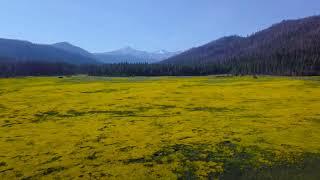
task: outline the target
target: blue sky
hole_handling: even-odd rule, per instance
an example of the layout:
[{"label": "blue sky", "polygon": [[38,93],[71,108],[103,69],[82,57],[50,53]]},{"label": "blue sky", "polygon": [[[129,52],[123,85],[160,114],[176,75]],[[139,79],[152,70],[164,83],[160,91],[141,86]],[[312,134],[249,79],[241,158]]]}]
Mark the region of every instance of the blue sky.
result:
[{"label": "blue sky", "polygon": [[93,52],[102,52],[117,49],[126,46],[131,46],[138,49],[152,51],[163,49],[172,51],[183,50],[203,44],[223,36],[236,34],[245,36],[269,26],[284,19],[291,19],[320,14],[320,0],[314,0],[201,0],[0,0],[0,38],[22,39],[38,43],[53,43],[63,41],[67,41]]}]

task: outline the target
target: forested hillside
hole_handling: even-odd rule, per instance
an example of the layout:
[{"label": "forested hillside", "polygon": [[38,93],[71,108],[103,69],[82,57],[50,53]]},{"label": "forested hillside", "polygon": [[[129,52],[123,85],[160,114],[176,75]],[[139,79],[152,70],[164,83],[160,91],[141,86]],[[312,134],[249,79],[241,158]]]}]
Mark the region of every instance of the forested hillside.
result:
[{"label": "forested hillside", "polygon": [[274,25],[269,28],[247,37],[232,36],[219,39],[200,47],[191,49],[181,54],[163,61],[162,63],[175,64],[223,64],[231,67],[231,72],[236,73],[246,74],[250,73],[265,74],[294,75],[306,75],[319,74],[320,68],[320,15],[297,20],[288,20]]}]

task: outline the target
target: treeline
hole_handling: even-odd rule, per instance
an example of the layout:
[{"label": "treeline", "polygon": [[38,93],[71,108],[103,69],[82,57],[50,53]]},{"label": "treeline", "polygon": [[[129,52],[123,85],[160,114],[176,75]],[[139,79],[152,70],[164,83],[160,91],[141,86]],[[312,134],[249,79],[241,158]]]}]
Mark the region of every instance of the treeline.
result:
[{"label": "treeline", "polygon": [[86,69],[87,75],[100,76],[196,76],[216,74],[225,74],[231,71],[227,66],[212,64],[208,64],[186,65],[162,64],[155,64],[137,63],[135,64],[121,63],[119,64],[108,64],[100,65],[82,66],[82,69]]},{"label": "treeline", "polygon": [[277,61],[254,61],[254,58],[250,59],[242,59],[241,57],[222,62],[217,62],[213,64],[185,64],[181,65],[177,64],[149,64],[141,63],[131,64],[127,63],[113,64],[78,65],[73,65],[65,63],[27,62],[20,62],[0,61],[0,77],[32,76],[58,76],[69,75],[84,74],[94,76],[197,76],[223,74],[248,75],[258,74],[271,75],[302,76],[320,75],[320,66],[319,61],[312,60],[298,61],[291,61],[290,58],[283,58]]},{"label": "treeline", "polygon": [[230,68],[230,74],[256,74],[273,75],[296,76],[315,76],[320,75],[320,58],[314,55],[310,56],[303,55],[300,57],[296,55],[292,54],[288,54],[282,55],[279,54],[275,56],[265,57],[260,57],[258,56],[254,57],[250,56],[242,57],[236,57],[229,60],[225,62]]},{"label": "treeline", "polygon": [[77,74],[81,72],[81,68],[78,66],[65,63],[57,63],[35,62],[1,62],[0,60],[0,77],[6,77],[27,76],[47,76],[68,75],[72,75]]},{"label": "treeline", "polygon": [[0,62],[0,76],[3,77],[30,76],[59,76],[68,75],[85,74],[93,76],[195,76],[217,74],[225,74],[231,71],[227,66],[213,64],[209,65],[204,64],[194,65],[182,65],[160,64],[149,64],[141,63],[131,64],[127,63],[113,64],[106,64],[84,65],[74,65],[63,63],[55,63],[33,62]]}]

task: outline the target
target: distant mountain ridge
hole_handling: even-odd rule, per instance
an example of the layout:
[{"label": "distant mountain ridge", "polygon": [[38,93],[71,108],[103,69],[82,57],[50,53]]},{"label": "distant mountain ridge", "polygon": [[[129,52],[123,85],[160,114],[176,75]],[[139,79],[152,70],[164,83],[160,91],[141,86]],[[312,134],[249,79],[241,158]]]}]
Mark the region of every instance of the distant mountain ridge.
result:
[{"label": "distant mountain ridge", "polygon": [[162,50],[155,52],[150,52],[137,50],[130,47],[126,47],[118,50],[104,53],[92,53],[86,50],[72,44],[68,42],[61,42],[49,45],[43,44],[37,44],[26,41],[9,39],[0,39],[0,59],[7,59],[11,61],[28,61],[51,62],[63,62],[71,64],[86,64],[109,63],[154,63],[168,58],[180,52],[170,52]]},{"label": "distant mountain ridge", "polygon": [[64,50],[55,47],[50,45],[36,44],[26,41],[7,39],[0,39],[0,55],[1,59],[8,59],[12,61],[31,61],[48,62],[52,63],[53,62],[63,62],[71,64],[94,64],[98,63],[95,58],[86,57],[79,54]]},{"label": "distant mountain ridge", "polygon": [[161,50],[153,52],[142,51],[129,47],[124,47],[124,48],[117,50],[109,52],[101,53],[94,53],[95,56],[101,61],[105,63],[119,63],[123,62],[132,63],[154,63],[159,62],[163,60],[178,54],[179,52],[170,52],[163,50]]}]

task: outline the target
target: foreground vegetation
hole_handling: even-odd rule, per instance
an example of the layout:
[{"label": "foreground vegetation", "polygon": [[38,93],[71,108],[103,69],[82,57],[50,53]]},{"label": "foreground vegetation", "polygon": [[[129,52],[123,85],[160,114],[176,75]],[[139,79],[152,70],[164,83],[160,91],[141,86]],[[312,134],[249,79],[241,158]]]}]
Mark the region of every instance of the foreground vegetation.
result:
[{"label": "foreground vegetation", "polygon": [[237,179],[320,179],[320,77],[297,78],[275,77],[260,77],[256,79],[252,77],[194,77],[112,78],[77,76],[63,78],[49,77],[0,79],[0,179],[49,179],[54,178],[69,179],[73,178],[136,179],[154,179],[158,178],[171,179],[207,179]]}]

